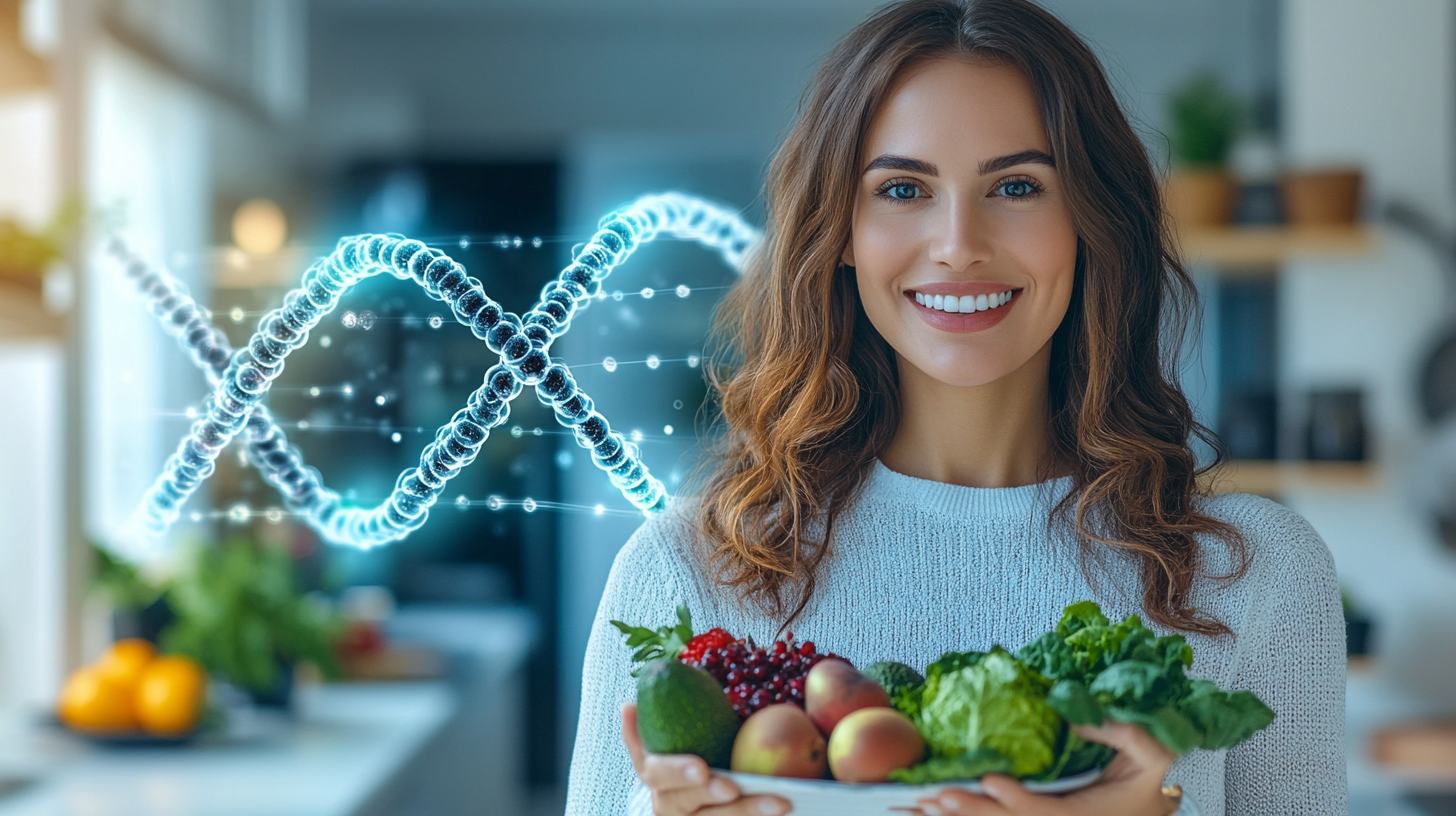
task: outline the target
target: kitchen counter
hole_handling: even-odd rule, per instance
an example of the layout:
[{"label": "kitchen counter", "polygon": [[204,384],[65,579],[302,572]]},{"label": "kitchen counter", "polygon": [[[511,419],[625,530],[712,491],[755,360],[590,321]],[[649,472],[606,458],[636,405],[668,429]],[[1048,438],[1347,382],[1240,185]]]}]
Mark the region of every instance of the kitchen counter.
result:
[{"label": "kitchen counter", "polygon": [[454,716],[457,698],[449,684],[431,683],[341,684],[299,689],[297,718],[261,715],[235,719],[226,734],[181,746],[113,747],[94,745],[35,718],[34,713],[8,712],[0,716],[0,775],[11,781],[0,783],[0,816],[369,816],[386,808],[395,788],[427,745]]}]

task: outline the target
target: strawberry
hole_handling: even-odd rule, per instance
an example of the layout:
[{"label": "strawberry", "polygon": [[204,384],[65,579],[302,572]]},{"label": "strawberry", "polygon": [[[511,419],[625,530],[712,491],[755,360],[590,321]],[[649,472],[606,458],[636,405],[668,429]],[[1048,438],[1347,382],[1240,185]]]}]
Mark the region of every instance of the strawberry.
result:
[{"label": "strawberry", "polygon": [[722,628],[714,628],[702,634],[693,637],[678,656],[680,661],[694,665],[700,664],[705,653],[711,650],[722,649],[738,641],[735,637]]}]

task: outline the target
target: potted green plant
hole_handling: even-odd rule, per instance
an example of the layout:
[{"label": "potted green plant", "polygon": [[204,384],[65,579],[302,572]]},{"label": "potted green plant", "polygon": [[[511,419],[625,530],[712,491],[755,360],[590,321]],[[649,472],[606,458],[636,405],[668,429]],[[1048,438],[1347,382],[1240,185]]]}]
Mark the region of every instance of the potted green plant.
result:
[{"label": "potted green plant", "polygon": [[1169,99],[1171,134],[1170,144],[1173,166],[1166,183],[1166,203],[1175,222],[1181,227],[1224,224],[1230,221],[1238,185],[1226,165],[1243,115],[1241,103],[1212,74],[1202,73],[1192,77],[1175,91]]},{"label": "potted green plant", "polygon": [[197,546],[167,591],[167,600],[176,618],[160,635],[164,650],[188,655],[199,661],[210,673],[247,691],[259,705],[290,706],[294,665],[302,661],[312,662],[329,677],[337,673],[335,647],[342,627],[333,611],[300,592],[295,581],[293,559],[285,548],[236,535],[213,547]]}]

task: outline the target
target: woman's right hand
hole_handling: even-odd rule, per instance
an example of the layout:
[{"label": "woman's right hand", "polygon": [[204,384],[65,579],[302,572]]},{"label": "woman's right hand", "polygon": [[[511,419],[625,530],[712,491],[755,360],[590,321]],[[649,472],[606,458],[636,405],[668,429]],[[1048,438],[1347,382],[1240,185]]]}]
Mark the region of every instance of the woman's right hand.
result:
[{"label": "woman's right hand", "polygon": [[622,708],[622,724],[623,738],[639,778],[651,790],[654,813],[660,816],[780,816],[790,811],[791,805],[781,798],[767,795],[743,797],[733,780],[712,775],[706,762],[697,756],[653,754],[645,751],[638,732],[636,705],[628,704]]}]

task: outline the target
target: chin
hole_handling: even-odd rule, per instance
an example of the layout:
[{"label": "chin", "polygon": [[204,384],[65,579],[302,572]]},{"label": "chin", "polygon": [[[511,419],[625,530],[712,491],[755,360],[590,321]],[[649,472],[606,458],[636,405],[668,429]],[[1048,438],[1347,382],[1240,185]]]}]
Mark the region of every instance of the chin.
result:
[{"label": "chin", "polygon": [[960,361],[941,364],[932,364],[922,365],[916,361],[910,362],[931,378],[951,387],[972,387],[985,385],[998,380],[1012,372],[1016,366],[989,365],[981,362],[971,363]]}]

